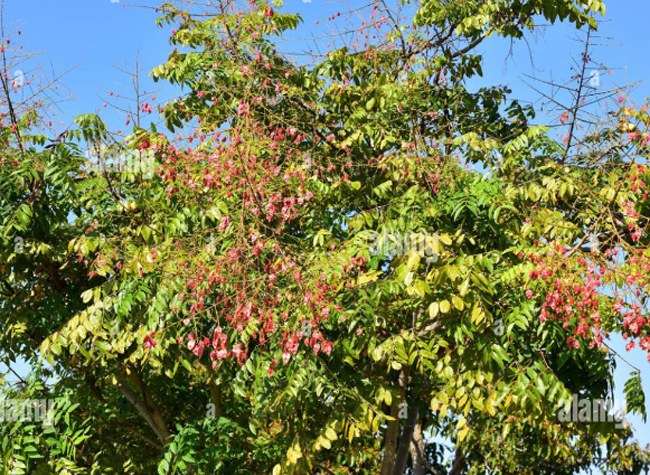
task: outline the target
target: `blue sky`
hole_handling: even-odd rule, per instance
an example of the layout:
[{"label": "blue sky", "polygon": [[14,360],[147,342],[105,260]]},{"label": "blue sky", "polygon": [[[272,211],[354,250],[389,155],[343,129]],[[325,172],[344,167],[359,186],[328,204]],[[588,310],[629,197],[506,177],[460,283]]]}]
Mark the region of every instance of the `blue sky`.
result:
[{"label": "blue sky", "polygon": [[[5,0],[5,26],[9,29],[16,28],[22,30],[21,41],[25,51],[41,53],[34,61],[63,75],[61,92],[64,96],[73,90],[74,98],[61,104],[56,121],[67,126],[74,116],[82,113],[105,110],[102,106],[108,91],[121,91],[119,84],[125,82],[126,77],[115,69],[115,64],[128,69],[122,61],[133,63],[139,52],[141,68],[145,77],[151,69],[165,60],[171,48],[167,41],[170,27],[158,28],[155,23],[156,15],[152,8],[158,1],[142,0],[139,7],[124,6],[109,0]],[[513,89],[515,98],[532,101],[537,96],[522,80],[525,74],[531,74],[543,79],[567,80],[571,75],[571,57],[578,57],[583,46],[573,40],[575,32],[565,25],[556,25],[513,47],[514,56],[508,58],[510,43],[493,39],[478,48],[486,55],[483,82],[487,84],[507,84]],[[647,40],[643,40],[650,16],[650,2],[646,0],[608,0],[607,22],[601,24],[599,35],[610,38],[596,41],[607,46],[597,47],[593,53],[594,59],[616,70],[613,74],[603,79],[603,87],[641,81],[631,96],[639,102],[650,95],[650,86],[642,81],[650,74],[650,63],[646,58]],[[308,50],[310,43],[306,41],[316,29],[322,33],[323,25],[315,27],[315,21],[347,8],[343,2],[288,0],[284,5],[288,11],[301,13],[305,21],[293,37],[292,48]],[[646,393],[650,396],[650,366],[641,350],[626,354],[619,341],[612,345],[642,371]],[[650,430],[636,418],[631,418],[641,442],[650,443]],[[631,369],[621,360],[616,379],[620,391]],[[109,122],[118,127],[124,123],[109,114]],[[173,91],[163,89],[158,99],[169,97]],[[155,90],[155,86],[147,79],[142,89]]]}]

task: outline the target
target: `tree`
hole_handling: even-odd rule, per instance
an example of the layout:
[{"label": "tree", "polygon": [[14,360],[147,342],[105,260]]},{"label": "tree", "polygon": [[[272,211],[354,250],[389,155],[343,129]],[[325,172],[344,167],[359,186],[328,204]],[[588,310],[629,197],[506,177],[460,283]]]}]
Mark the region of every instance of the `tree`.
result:
[{"label": "tree", "polygon": [[[3,241],[1,348],[11,362],[20,355],[37,368],[32,378],[4,391],[12,397],[57,398],[55,431],[18,421],[3,425],[2,464],[16,473],[323,473],[346,474],[575,473],[593,466],[614,473],[642,473],[649,465],[648,452],[635,443],[631,430],[606,421],[558,420],[558,413],[575,395],[591,401],[610,395],[615,356],[607,347],[607,334],[619,331],[649,350],[645,309],[648,271],[646,169],[648,115],[646,109],[621,108],[613,125],[604,121],[584,132],[571,125],[566,141],[556,140],[547,127],[533,125],[534,111],[509,98],[506,86],[468,90],[466,80],[481,73],[482,58],[474,49],[493,35],[520,39],[539,16],[591,30],[606,7],[598,0],[483,2],[423,0],[412,19],[384,2],[373,3],[349,43],[303,64],[292,62],[279,40],[301,20],[266,3],[182,2],[161,7],[159,24],[173,26],[169,59],[152,72],[153,79],[177,85],[183,94],[159,108],[165,129],[135,119],[131,134],[122,141],[95,115],[84,115],[56,139],[37,133],[42,117],[4,114],[0,211]],[[645,416],[645,401],[637,373],[626,386],[629,408]],[[126,166],[90,168],[83,147],[98,155],[110,153]],[[144,116],[157,109],[148,101],[136,101]],[[579,102],[569,123],[578,122]]]}]

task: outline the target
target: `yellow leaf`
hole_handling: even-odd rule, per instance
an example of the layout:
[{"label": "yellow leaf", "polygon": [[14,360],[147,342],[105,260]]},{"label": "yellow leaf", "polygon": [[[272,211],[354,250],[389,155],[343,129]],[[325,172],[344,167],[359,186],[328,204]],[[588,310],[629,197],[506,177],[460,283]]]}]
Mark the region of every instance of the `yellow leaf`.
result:
[{"label": "yellow leaf", "polygon": [[459,286],[459,290],[460,296],[465,296],[467,293],[469,286],[469,278],[468,278]]},{"label": "yellow leaf", "polygon": [[359,276],[358,280],[358,284],[361,285],[371,282],[373,282],[377,280],[379,273],[379,272],[374,271],[372,272],[366,273]]},{"label": "yellow leaf", "polygon": [[466,426],[467,424],[467,420],[463,417],[461,417],[458,421],[456,427],[457,430],[459,430]]},{"label": "yellow leaf", "polygon": [[428,236],[427,239],[427,245],[426,249],[430,249],[432,256],[439,256],[440,252],[439,245],[439,237],[436,235],[432,236]]},{"label": "yellow leaf", "polygon": [[420,261],[420,257],[417,253],[413,253],[409,259],[407,263],[407,267],[410,271],[411,270],[418,267]]},{"label": "yellow leaf", "polygon": [[392,393],[389,391],[382,388],[383,394],[383,399],[386,405],[387,404],[389,407],[392,403]]},{"label": "yellow leaf", "polygon": [[432,319],[434,319],[437,315],[440,309],[439,305],[437,302],[433,302],[429,307],[429,314]]},{"label": "yellow leaf", "polygon": [[472,323],[476,325],[480,324],[484,319],[485,315],[483,311],[480,306],[476,304],[472,312],[471,319]]}]

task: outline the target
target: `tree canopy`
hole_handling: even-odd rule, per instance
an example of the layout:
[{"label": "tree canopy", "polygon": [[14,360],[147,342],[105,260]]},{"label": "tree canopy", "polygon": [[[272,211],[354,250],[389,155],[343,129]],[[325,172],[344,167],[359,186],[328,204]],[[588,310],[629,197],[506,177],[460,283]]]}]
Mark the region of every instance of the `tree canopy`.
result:
[{"label": "tree canopy", "polygon": [[[650,351],[647,300],[650,288],[648,153],[650,114],[623,99],[612,114],[584,127],[580,114],[585,104],[589,50],[580,60],[583,68],[572,90],[576,102],[560,118],[561,133],[536,123],[534,109],[513,99],[505,85],[469,89],[468,80],[482,74],[483,59],[475,48],[497,36],[517,41],[537,28],[539,20],[570,23],[589,35],[606,9],[600,0],[433,0],[391,5],[379,0],[355,10],[360,17],[345,45],[298,62],[282,42],[302,19],[264,1],[169,2],[158,10],[160,26],[171,29],[169,59],[151,72],[152,79],[177,87],[178,98],[160,105],[152,95],[138,95],[127,138],[112,132],[99,115],[82,115],[66,130],[51,130],[40,99],[17,103],[6,65],[17,49],[3,38],[0,188],[0,355],[7,364],[23,358],[34,369],[28,378],[1,384],[3,399],[54,400],[52,425],[10,420],[0,426],[0,464],[6,474],[129,474],[576,474],[593,467],[614,475],[647,473],[650,454],[636,442],[631,428],[606,421],[560,420],[557,413],[576,397],[593,400],[611,397],[616,355],[609,347],[610,335],[621,333],[633,351]],[[646,417],[640,374],[633,371],[625,388],[628,410]],[[121,160],[93,168],[86,152]]]}]

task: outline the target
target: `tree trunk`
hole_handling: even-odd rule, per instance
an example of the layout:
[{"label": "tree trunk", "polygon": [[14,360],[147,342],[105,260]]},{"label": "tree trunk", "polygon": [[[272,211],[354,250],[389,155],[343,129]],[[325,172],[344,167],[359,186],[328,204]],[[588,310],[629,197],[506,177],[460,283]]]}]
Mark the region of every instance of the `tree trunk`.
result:
[{"label": "tree trunk", "polygon": [[425,467],[426,468],[424,440],[421,423],[419,420],[415,426],[412,439],[412,445],[413,475],[426,475]]},{"label": "tree trunk", "polygon": [[140,413],[162,443],[167,444],[171,439],[167,424],[162,414],[155,403],[152,396],[141,375],[135,367],[131,366],[127,366],[127,375],[131,382],[139,393],[139,395],[132,389],[128,383],[120,378],[118,378],[118,389],[127,399]]},{"label": "tree trunk", "polygon": [[207,371],[208,375],[208,383],[211,399],[215,407],[215,415],[218,417],[224,417],[225,414],[223,409],[222,404],[221,390],[214,380],[214,371],[209,362],[205,367]]},{"label": "tree trunk", "polygon": [[381,471],[381,475],[392,475],[395,464],[396,449],[398,432],[399,432],[399,408],[397,398],[394,398],[392,402],[390,415],[393,419],[388,424],[385,436],[384,454]]},{"label": "tree trunk", "polygon": [[390,416],[394,419],[388,422],[385,438],[384,451],[384,456],[381,471],[381,475],[393,475],[393,471],[395,466],[395,461],[397,445],[397,440],[399,433],[399,401],[405,401],[406,388],[408,380],[408,367],[400,372],[398,378],[399,398],[393,397]]},{"label": "tree trunk", "polygon": [[459,475],[462,473],[462,469],[464,464],[464,456],[461,449],[457,447],[455,454],[455,459],[451,470],[449,475]]},{"label": "tree trunk", "polygon": [[120,391],[127,399],[138,411],[163,444],[167,443],[169,438],[169,434],[165,428],[160,427],[153,415],[152,411],[147,406],[127,384],[123,382],[119,382],[117,386]]},{"label": "tree trunk", "polygon": [[409,451],[414,432],[415,426],[419,417],[419,411],[416,404],[412,404],[408,406],[408,411],[407,420],[402,432],[399,443],[398,450],[395,461],[395,465],[392,474],[395,475],[404,475],[408,459]]},{"label": "tree trunk", "polygon": [[129,375],[132,382],[140,392],[142,395],[146,406],[149,410],[160,432],[164,437],[163,443],[169,442],[170,435],[167,424],[162,414],[154,400],[151,393],[142,376],[136,368],[132,368]]}]

